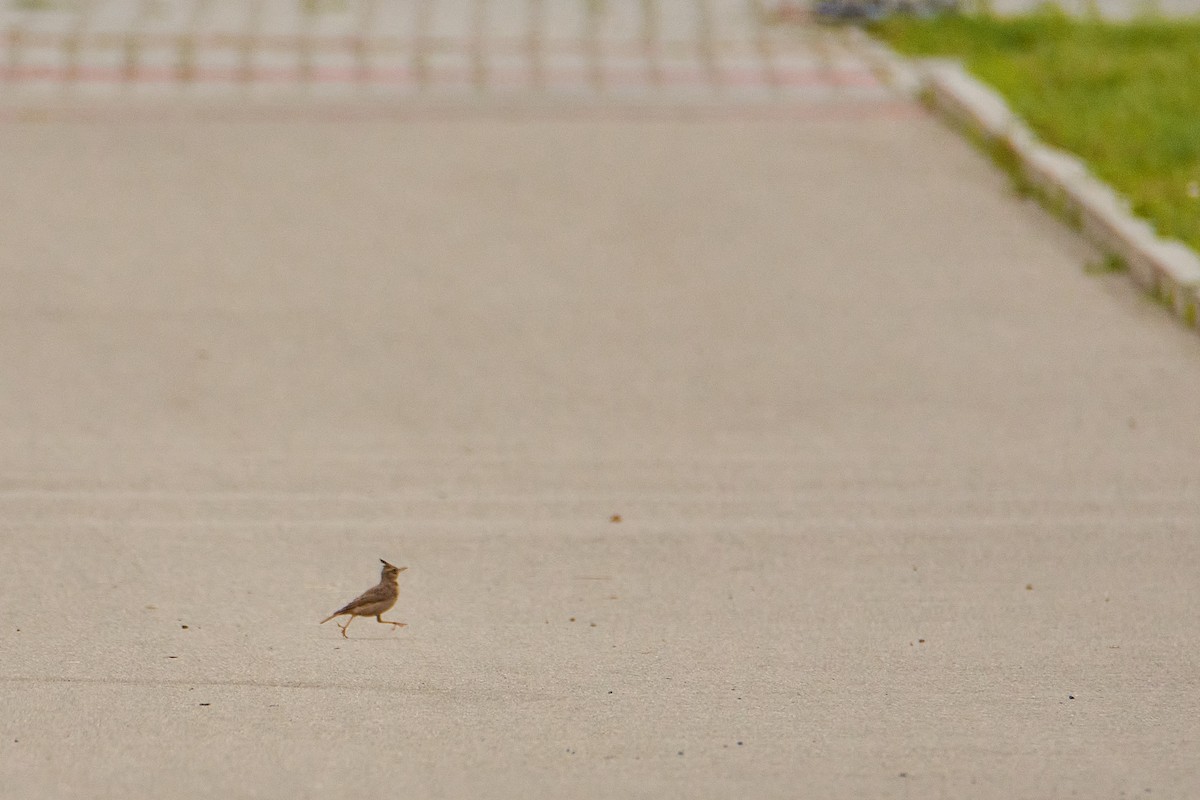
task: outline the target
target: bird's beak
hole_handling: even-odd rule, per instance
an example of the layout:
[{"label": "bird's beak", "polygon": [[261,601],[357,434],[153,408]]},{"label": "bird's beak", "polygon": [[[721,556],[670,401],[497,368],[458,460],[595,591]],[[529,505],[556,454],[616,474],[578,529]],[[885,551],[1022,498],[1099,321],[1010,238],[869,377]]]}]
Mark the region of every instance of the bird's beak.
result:
[{"label": "bird's beak", "polygon": [[402,572],[408,569],[408,568],[409,567],[405,566],[404,567],[400,567],[396,568],[398,572]]}]

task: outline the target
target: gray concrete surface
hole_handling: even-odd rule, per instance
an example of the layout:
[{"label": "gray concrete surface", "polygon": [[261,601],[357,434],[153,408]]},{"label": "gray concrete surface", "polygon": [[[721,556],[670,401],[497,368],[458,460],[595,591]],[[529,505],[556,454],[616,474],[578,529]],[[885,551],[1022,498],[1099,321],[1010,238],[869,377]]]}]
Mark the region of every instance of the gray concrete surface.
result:
[{"label": "gray concrete surface", "polygon": [[[0,797],[278,797],[1189,797],[1200,791],[1197,578],[1200,573],[1200,341],[1117,277],[1085,273],[1089,252],[1065,229],[1007,191],[1005,180],[966,144],[911,104],[824,102],[771,115],[648,117],[602,109],[533,115],[334,113],[329,106],[179,119],[166,115],[41,116],[0,126],[0,527]],[[374,580],[379,556],[404,566],[398,633],[360,622],[349,641],[316,622]]]}]

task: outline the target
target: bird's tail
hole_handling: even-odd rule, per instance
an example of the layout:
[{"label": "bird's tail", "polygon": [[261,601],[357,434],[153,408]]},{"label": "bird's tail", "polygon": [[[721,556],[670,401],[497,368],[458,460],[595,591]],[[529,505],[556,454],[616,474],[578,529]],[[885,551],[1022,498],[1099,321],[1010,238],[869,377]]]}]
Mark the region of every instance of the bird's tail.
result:
[{"label": "bird's tail", "polygon": [[338,613],[334,613],[322,620],[319,624],[323,624],[327,622],[337,616],[338,616]]}]

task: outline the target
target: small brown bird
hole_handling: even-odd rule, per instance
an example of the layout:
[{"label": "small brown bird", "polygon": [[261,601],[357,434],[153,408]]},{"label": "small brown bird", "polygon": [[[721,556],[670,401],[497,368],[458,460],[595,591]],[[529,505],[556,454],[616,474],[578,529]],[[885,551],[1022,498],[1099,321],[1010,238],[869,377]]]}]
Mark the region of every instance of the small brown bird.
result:
[{"label": "small brown bird", "polygon": [[379,583],[321,621],[321,625],[337,616],[349,615],[349,619],[344,626],[339,624],[343,637],[348,638],[346,631],[355,617],[361,616],[366,617],[375,616],[379,623],[392,625],[394,630],[400,627],[405,627],[407,623],[383,620],[381,615],[392,608],[396,603],[399,593],[397,581],[399,573],[407,569],[407,567],[396,567],[381,559],[383,566]]}]

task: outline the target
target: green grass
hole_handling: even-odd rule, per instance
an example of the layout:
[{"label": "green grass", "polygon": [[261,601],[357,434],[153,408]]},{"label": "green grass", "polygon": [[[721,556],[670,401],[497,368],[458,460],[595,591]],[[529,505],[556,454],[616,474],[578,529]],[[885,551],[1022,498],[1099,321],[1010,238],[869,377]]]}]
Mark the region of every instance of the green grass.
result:
[{"label": "green grass", "polygon": [[1101,275],[1127,271],[1128,267],[1124,260],[1119,256],[1110,253],[1105,255],[1100,260],[1087,262],[1084,266],[1084,271],[1089,274],[1094,274]]},{"label": "green grass", "polygon": [[998,90],[1044,141],[1082,157],[1097,175],[1130,199],[1133,211],[1151,221],[1161,235],[1177,237],[1200,250],[1200,20],[1173,21],[1145,18],[1124,24],[1072,18],[1050,8],[1020,18],[999,18],[986,14],[930,19],[894,18],[873,26],[871,31],[905,54],[960,57],[971,72]]}]

